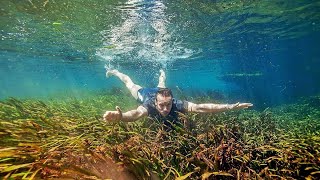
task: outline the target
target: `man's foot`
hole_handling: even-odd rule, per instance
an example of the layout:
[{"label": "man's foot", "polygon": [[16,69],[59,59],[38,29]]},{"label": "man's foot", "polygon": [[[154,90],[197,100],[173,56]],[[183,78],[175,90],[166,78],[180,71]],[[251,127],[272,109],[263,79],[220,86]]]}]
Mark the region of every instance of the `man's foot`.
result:
[{"label": "man's foot", "polygon": [[163,78],[164,82],[166,78],[165,73],[162,68],[161,70],[160,68],[160,77]]},{"label": "man's foot", "polygon": [[166,77],[164,71],[161,69],[160,71],[159,82],[157,87],[161,88],[165,88],[165,83]]},{"label": "man's foot", "polygon": [[111,70],[107,70],[106,75],[107,78],[111,76],[117,74],[115,73],[119,73],[119,71],[115,69]]}]

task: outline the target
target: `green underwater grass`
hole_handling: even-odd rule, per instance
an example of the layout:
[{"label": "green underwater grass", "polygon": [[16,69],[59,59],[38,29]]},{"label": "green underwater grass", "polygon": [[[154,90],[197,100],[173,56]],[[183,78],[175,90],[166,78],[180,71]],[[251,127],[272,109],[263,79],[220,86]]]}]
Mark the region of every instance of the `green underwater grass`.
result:
[{"label": "green underwater grass", "polygon": [[81,98],[65,98],[61,100],[52,100],[44,101],[9,98],[0,102],[0,176],[4,179],[72,178],[77,179],[115,179],[121,175],[127,179],[258,179],[318,179],[320,175],[320,97],[318,96],[302,100],[296,104],[287,105],[262,111],[247,110],[213,114],[195,114],[181,115],[181,120],[185,127],[169,132],[165,131],[161,124],[146,118],[133,123],[107,123],[101,120],[105,110],[113,110],[115,105],[119,105],[124,111],[134,108],[138,105],[129,94],[118,92],[111,92],[106,94],[97,94]]}]

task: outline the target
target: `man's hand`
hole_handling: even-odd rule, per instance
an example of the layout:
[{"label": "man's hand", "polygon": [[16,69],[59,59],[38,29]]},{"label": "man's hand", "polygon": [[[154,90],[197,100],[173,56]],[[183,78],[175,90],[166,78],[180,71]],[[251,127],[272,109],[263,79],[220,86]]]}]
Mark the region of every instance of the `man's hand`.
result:
[{"label": "man's hand", "polygon": [[112,122],[117,122],[121,120],[122,118],[122,109],[121,111],[120,107],[116,106],[116,110],[118,111],[106,111],[104,115],[103,114],[103,118],[105,121]]},{"label": "man's hand", "polygon": [[231,110],[232,108],[232,110],[245,109],[253,106],[253,104],[249,103],[241,103],[237,102],[239,103],[229,105],[229,109]]}]

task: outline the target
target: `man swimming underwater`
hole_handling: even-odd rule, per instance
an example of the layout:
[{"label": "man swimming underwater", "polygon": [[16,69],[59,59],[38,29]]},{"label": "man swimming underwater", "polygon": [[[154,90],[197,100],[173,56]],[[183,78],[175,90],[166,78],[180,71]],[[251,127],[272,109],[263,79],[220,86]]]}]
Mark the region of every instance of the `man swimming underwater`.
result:
[{"label": "man swimming underwater", "polygon": [[126,86],[130,91],[133,97],[142,104],[136,109],[123,113],[117,105],[116,111],[106,111],[103,116],[104,120],[111,122],[119,122],[117,121],[131,122],[147,116],[161,121],[167,126],[171,126],[173,124],[179,123],[178,116],[179,112],[182,113],[192,112],[201,113],[213,113],[222,112],[230,110],[234,110],[243,109],[253,106],[253,104],[249,103],[222,104],[214,104],[210,103],[200,104],[196,104],[191,102],[178,100],[174,99],[171,90],[165,87],[165,81],[166,77],[164,71],[160,69],[159,85],[155,88],[144,88],[138,85],[133,83],[129,76],[122,73],[117,70],[108,70],[106,73],[107,78],[112,75],[117,76]]}]

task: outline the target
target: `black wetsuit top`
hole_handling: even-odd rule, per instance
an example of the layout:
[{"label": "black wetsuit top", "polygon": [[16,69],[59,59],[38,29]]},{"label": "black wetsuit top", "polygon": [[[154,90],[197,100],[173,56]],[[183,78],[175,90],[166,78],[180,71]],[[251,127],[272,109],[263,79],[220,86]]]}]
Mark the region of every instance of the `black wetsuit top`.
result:
[{"label": "black wetsuit top", "polygon": [[[183,113],[187,112],[188,107],[186,106],[188,105],[187,101],[185,101],[177,100],[173,98],[172,101],[172,107],[170,113],[165,117],[162,116],[156,108],[155,101],[155,95],[157,91],[158,88],[143,88],[138,91],[138,101],[143,104],[141,105],[144,107],[148,110],[148,116],[152,118],[157,120],[159,122],[163,122],[165,126],[166,126],[173,129],[172,124],[177,125],[181,125],[180,121],[179,120],[179,116],[178,112]],[[144,98],[139,98],[142,97]]]}]

